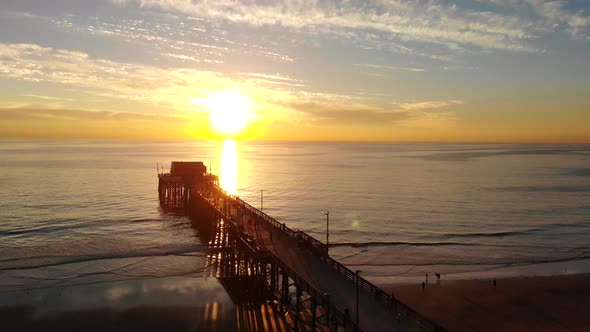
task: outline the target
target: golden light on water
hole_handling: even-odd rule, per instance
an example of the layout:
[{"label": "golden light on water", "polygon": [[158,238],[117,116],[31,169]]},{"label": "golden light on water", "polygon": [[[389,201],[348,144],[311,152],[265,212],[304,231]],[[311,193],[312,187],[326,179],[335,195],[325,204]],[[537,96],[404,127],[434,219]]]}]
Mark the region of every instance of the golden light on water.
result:
[{"label": "golden light on water", "polygon": [[201,106],[209,112],[209,120],[211,128],[215,134],[225,137],[233,137],[243,132],[254,117],[253,109],[256,105],[252,102],[250,98],[244,94],[238,89],[228,89],[224,90],[210,92],[208,96],[204,98],[193,98],[192,103],[196,105]]},{"label": "golden light on water", "polygon": [[238,154],[235,141],[227,139],[223,143],[221,148],[220,165],[219,164],[220,175],[219,173],[220,186],[230,194],[235,194],[237,189],[238,181]]}]

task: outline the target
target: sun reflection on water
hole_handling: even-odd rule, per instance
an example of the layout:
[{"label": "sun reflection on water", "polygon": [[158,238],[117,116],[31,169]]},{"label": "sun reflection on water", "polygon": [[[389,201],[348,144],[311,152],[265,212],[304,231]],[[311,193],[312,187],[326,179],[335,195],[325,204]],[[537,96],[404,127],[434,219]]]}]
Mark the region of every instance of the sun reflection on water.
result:
[{"label": "sun reflection on water", "polygon": [[224,140],[221,150],[220,163],[219,167],[220,171],[220,186],[230,194],[235,194],[237,189],[238,169],[238,155],[235,140]]}]

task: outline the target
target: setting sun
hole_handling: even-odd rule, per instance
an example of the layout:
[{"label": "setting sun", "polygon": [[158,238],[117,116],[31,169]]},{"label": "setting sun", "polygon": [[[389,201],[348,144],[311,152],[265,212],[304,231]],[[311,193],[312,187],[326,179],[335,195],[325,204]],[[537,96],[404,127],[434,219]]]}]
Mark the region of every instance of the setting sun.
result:
[{"label": "setting sun", "polygon": [[209,117],[211,129],[217,134],[224,136],[234,136],[241,133],[248,125],[252,120],[254,114],[252,110],[256,105],[238,89],[229,89],[210,93],[207,97],[200,99],[193,99],[193,104],[202,106],[210,113]]}]

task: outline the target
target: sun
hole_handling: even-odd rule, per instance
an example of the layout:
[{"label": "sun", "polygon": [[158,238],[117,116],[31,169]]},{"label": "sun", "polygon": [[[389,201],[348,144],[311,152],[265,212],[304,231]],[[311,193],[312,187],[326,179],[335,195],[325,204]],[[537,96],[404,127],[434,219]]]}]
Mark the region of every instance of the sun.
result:
[{"label": "sun", "polygon": [[237,135],[244,131],[253,118],[253,109],[255,105],[251,100],[238,89],[226,89],[228,90],[213,91],[207,97],[199,99],[194,98],[192,103],[203,107],[210,113],[209,117],[211,128],[216,134],[226,137],[232,137]]}]

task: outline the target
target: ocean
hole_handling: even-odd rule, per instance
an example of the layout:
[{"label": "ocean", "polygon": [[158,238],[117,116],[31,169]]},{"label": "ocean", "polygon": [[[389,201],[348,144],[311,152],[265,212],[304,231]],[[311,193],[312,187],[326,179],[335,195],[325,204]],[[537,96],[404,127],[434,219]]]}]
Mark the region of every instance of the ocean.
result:
[{"label": "ocean", "polygon": [[[206,245],[187,218],[162,211],[159,207],[157,193],[157,168],[168,170],[171,161],[201,160],[218,175],[224,188],[292,228],[303,230],[324,242],[326,238],[326,212],[329,211],[330,254],[352,269],[362,269],[364,277],[375,283],[411,282],[427,273],[443,273],[445,278],[467,278],[475,276],[498,276],[524,273],[559,274],[590,272],[590,145],[372,143],[248,142],[220,141],[170,142],[142,141],[61,141],[3,140],[0,146],[0,300],[13,303],[41,303],[47,299],[30,295],[33,290],[48,292],[76,285],[99,285],[105,283],[187,277],[205,280],[199,287],[210,289],[218,286],[206,274]],[[110,301],[123,298],[129,291],[111,290],[105,295]],[[56,305],[83,301],[89,294],[75,299],[55,301]]]}]

